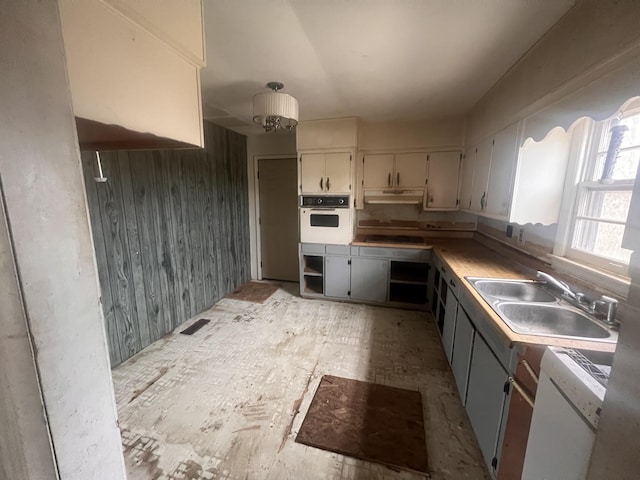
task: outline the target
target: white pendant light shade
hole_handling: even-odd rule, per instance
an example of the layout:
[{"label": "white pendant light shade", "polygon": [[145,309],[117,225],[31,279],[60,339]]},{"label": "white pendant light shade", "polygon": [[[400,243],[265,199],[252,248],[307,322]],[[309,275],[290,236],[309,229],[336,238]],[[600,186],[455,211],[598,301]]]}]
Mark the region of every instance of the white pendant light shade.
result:
[{"label": "white pendant light shade", "polygon": [[284,86],[280,83],[275,82],[271,82],[266,85],[273,90],[271,91],[258,93],[253,98],[253,121],[263,126],[267,132],[282,129],[292,130],[298,124],[298,103],[297,99],[290,95],[278,92]]}]

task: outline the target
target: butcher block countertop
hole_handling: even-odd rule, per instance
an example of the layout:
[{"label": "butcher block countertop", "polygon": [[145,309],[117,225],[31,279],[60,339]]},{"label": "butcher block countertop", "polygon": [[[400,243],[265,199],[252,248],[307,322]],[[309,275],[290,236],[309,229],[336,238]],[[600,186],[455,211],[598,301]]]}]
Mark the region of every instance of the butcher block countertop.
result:
[{"label": "butcher block countertop", "polygon": [[390,244],[362,242],[357,238],[351,245],[368,246],[382,246],[396,248],[412,248],[433,249],[449,267],[450,271],[458,278],[459,282],[491,321],[492,325],[510,345],[546,345],[607,352],[614,352],[617,344],[594,341],[566,339],[561,338],[519,334],[510,329],[464,277],[478,277],[533,280],[537,269],[545,269],[544,264],[538,260],[533,259],[533,265],[525,266],[526,263],[532,263],[531,259],[526,260],[521,263],[517,261],[517,256],[522,255],[515,251],[509,256],[495,251],[472,239],[454,239],[432,238],[427,239],[423,245],[388,243]]}]

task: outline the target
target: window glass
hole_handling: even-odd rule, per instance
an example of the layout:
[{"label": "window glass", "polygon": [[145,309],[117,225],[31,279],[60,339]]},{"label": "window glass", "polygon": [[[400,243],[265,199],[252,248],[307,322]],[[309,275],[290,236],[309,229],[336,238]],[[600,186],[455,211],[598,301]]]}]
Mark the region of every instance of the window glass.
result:
[{"label": "window glass", "polygon": [[624,225],[578,219],[576,222],[576,234],[574,238],[574,248],[595,255],[609,259],[617,260],[625,264],[629,263],[631,251],[621,247],[621,239],[624,232]]},{"label": "window glass", "polygon": [[[623,118],[617,118],[598,123],[594,129],[592,156],[584,163],[583,179],[578,186],[578,194],[570,247],[566,255],[611,270],[617,273],[626,273],[626,266],[629,262],[631,251],[621,247],[631,199],[633,186],[640,161],[640,114],[637,110]],[[617,262],[616,266],[607,261]],[[606,164],[609,155],[609,165]],[[625,265],[623,269],[619,264]],[[614,138],[618,135],[618,141]]]}]

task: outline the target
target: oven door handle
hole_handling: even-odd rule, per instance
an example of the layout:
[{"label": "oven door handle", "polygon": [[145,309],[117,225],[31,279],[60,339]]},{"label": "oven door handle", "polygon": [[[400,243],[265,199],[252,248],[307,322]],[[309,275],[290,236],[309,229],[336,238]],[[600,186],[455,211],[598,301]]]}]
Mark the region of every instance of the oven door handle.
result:
[{"label": "oven door handle", "polygon": [[312,211],[331,212],[337,210],[334,208],[312,208],[311,211]]}]

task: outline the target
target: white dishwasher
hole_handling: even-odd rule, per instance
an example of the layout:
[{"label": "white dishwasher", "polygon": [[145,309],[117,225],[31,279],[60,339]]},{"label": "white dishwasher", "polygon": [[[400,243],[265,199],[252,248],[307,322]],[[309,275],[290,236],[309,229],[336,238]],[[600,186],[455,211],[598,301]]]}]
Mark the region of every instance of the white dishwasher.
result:
[{"label": "white dishwasher", "polygon": [[606,384],[610,368],[594,364],[579,352],[571,349],[548,347],[542,359],[541,370],[523,469],[522,480],[582,480],[586,478],[588,465],[595,437],[600,411],[606,390]]}]

